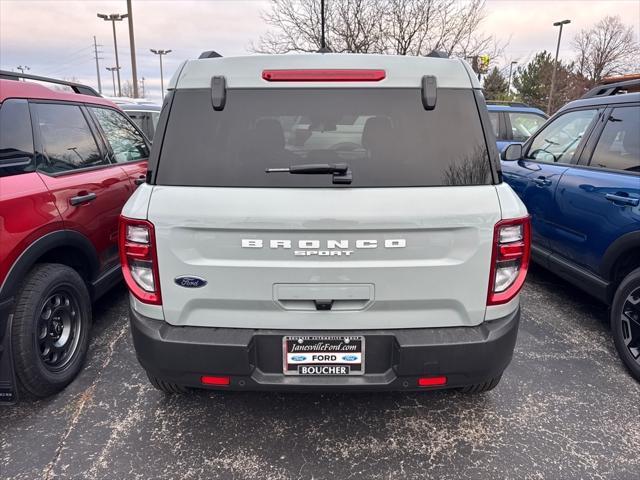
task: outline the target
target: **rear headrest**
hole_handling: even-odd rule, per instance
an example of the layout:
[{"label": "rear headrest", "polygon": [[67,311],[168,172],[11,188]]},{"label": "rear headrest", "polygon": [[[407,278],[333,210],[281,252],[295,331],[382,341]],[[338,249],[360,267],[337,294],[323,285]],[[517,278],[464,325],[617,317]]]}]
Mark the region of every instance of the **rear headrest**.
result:
[{"label": "rear headrest", "polygon": [[391,121],[388,117],[376,116],[377,117],[372,117],[366,120],[363,130],[362,137],[362,146],[367,149],[370,149],[372,145],[378,145],[382,142],[388,141],[389,134],[393,127]]},{"label": "rear headrest", "polygon": [[639,158],[640,158],[640,133],[629,129],[625,131],[623,142],[623,147],[626,154]]},{"label": "rear headrest", "polygon": [[284,131],[279,121],[273,118],[262,118],[256,122],[252,136],[252,147],[260,149],[264,149],[268,151],[278,150],[284,149],[285,143]]}]

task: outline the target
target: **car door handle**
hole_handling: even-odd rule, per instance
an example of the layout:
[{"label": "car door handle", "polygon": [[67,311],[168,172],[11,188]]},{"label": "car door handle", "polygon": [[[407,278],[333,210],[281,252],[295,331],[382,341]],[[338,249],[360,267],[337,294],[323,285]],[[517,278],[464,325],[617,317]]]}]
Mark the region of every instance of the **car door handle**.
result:
[{"label": "car door handle", "polygon": [[616,203],[625,205],[636,206],[640,205],[640,199],[636,198],[631,198],[631,197],[614,194],[605,194],[605,198],[610,201]]},{"label": "car door handle", "polygon": [[98,196],[94,193],[87,193],[89,194],[80,195],[73,197],[69,198],[69,203],[73,206],[75,206],[88,203],[96,199],[97,197]]},{"label": "car door handle", "polygon": [[142,175],[140,176],[134,180],[135,185],[142,185],[146,180],[146,175]]},{"label": "car door handle", "polygon": [[547,178],[543,176],[539,176],[539,177],[533,179],[533,181],[536,185],[544,187],[545,186],[549,186],[551,185],[551,181],[547,179]]}]

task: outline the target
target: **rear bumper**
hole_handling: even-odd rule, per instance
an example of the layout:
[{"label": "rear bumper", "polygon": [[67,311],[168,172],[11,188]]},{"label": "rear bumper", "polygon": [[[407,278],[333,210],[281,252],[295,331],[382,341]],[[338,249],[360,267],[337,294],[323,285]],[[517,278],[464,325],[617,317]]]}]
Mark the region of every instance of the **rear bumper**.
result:
[{"label": "rear bumper", "polygon": [[[447,376],[446,389],[481,383],[500,375],[511,361],[516,340],[520,314],[519,308],[506,317],[481,324],[476,327],[349,331],[318,331],[266,330],[194,327],[175,327],[163,321],[147,318],[130,308],[130,318],[134,343],[138,358],[144,369],[157,378],[191,387],[244,390],[425,390],[417,386],[417,378],[424,376]],[[282,373],[282,336],[301,335],[364,335],[366,339],[365,376],[334,377],[286,376]],[[231,377],[231,385],[223,387],[204,387],[199,380],[202,375],[222,375]]]}]

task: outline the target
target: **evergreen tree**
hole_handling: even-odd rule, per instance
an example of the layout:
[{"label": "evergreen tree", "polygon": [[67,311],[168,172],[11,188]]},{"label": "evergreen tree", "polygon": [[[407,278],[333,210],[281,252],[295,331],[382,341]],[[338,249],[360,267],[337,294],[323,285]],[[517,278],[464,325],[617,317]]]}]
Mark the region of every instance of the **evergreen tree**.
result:
[{"label": "evergreen tree", "polygon": [[[514,86],[518,90],[520,100],[532,106],[546,110],[549,96],[554,63],[554,59],[548,51],[539,52],[525,67],[518,67],[514,80]],[[546,113],[551,114],[565,104],[580,97],[587,89],[586,80],[583,76],[574,72],[574,63],[564,64],[559,60],[557,68],[556,80],[551,111]]]},{"label": "evergreen tree", "polygon": [[487,100],[501,100],[506,99],[507,95],[508,81],[495,66],[485,78],[483,83],[484,95]]}]

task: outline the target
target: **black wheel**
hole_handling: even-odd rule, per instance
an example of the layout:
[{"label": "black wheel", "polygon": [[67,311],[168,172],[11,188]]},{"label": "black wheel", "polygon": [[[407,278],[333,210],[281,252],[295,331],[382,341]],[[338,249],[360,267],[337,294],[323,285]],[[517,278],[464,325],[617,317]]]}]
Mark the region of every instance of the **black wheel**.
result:
[{"label": "black wheel", "polygon": [[149,380],[152,385],[157,389],[167,394],[187,393],[188,389],[181,385],[174,383],[165,381],[154,376],[146,372]]},{"label": "black wheel", "polygon": [[620,357],[630,372],[636,379],[640,381],[640,267],[627,275],[620,284],[614,297],[611,310],[611,328],[615,345]]},{"label": "black wheel", "polygon": [[475,394],[480,393],[487,392],[494,389],[499,383],[501,379],[502,375],[491,379],[483,383],[465,386],[460,389],[461,392],[469,394]]},{"label": "black wheel", "polygon": [[16,373],[21,389],[36,397],[46,397],[61,390],[73,380],[83,365],[88,347],[91,322],[91,306],[89,292],[84,282],[75,270],[60,264],[40,264],[33,268],[25,278],[17,297],[12,327],[12,344]]}]

